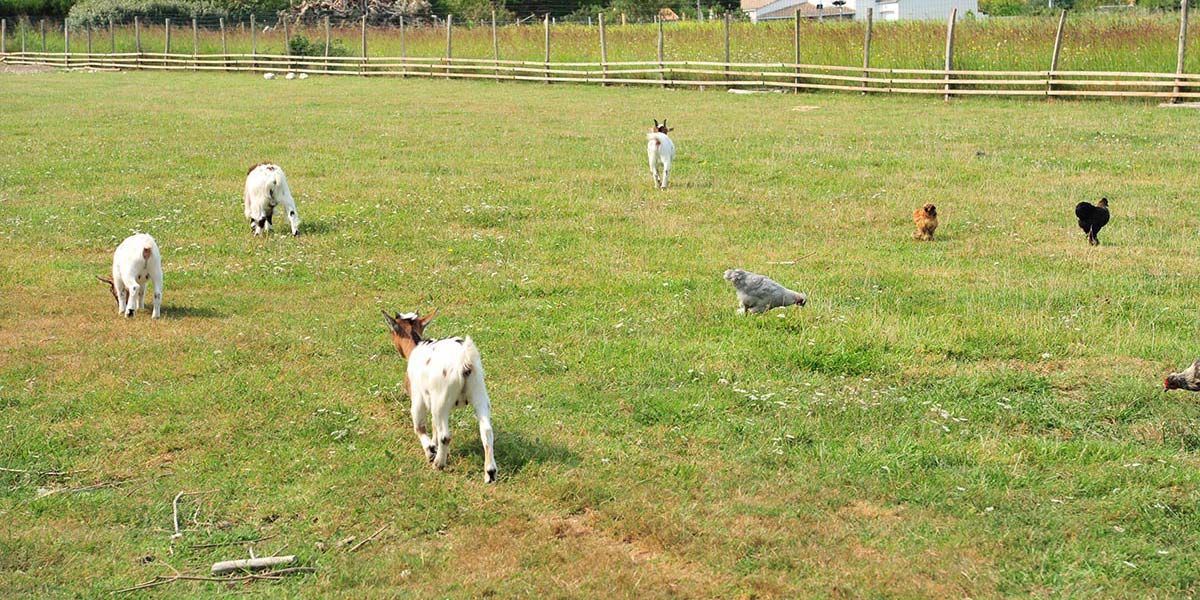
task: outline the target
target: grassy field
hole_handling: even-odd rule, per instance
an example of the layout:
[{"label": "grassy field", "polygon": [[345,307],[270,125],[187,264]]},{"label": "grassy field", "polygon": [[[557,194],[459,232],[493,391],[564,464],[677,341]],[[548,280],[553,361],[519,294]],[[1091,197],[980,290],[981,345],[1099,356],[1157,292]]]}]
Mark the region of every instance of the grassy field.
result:
[{"label": "grassy field", "polygon": [[[1200,411],[1192,395],[1160,392],[1162,376],[1199,356],[1196,198],[1200,191],[1200,139],[1193,111],[1101,102],[937,101],[840,95],[736,95],[664,90],[342,78],[266,82],[254,76],[52,73],[0,76],[0,413],[0,468],[83,471],[66,477],[0,472],[0,598],[94,597],[172,572],[205,573],[212,562],[248,556],[241,546],[194,547],[272,535],[255,552],[295,554],[317,573],[239,586],[187,581],[122,597],[133,597],[562,598],[1184,597],[1199,592]],[[455,413],[450,466],[440,474],[427,466],[411,430],[402,385],[404,364],[391,347],[379,310],[434,310],[433,336],[471,335],[482,350],[493,404],[500,481],[484,486],[478,433],[469,410]],[[96,276],[108,273],[115,244],[135,230],[152,233],[162,248],[165,277],[163,320],[122,319]],[[304,222],[300,237],[253,238],[242,220],[240,190],[247,165],[266,158],[284,164]],[[809,294],[809,306],[742,318],[721,272],[732,266],[764,273]],[[651,118],[670,118],[679,152],[669,192],[652,191],[641,137]],[[1110,198],[1115,218],[1092,249],[1073,223],[1074,202]],[[943,214],[937,242],[913,242],[909,214],[928,200]],[[352,555],[336,542],[384,527],[388,528]],[[181,491],[209,493],[180,500],[181,537],[172,541],[172,499]]]},{"label": "grassy field", "polygon": [[[1073,14],[1068,19],[1059,66],[1063,70],[1093,70],[1174,73],[1179,25],[1177,14]],[[960,70],[1048,70],[1058,19],[1051,16],[961,21],[956,30],[955,64]],[[936,69],[944,67],[945,22],[924,22],[876,23],[873,30],[872,63],[873,67]],[[831,20],[802,22],[802,61],[811,64],[861,66],[865,23]],[[793,62],[793,23],[788,20],[760,23],[735,22],[731,30],[731,59],[735,62]],[[692,21],[665,26],[664,59],[669,60],[723,61],[723,23]],[[658,28],[651,24],[608,26],[609,61],[655,61]],[[598,28],[577,24],[563,24],[553,27],[551,59],[560,62],[600,61]],[[502,59],[540,61],[544,59],[544,32],[541,24],[500,27],[498,38],[499,53]],[[490,26],[458,27],[454,31],[454,57],[493,59]],[[421,26],[407,30],[404,47],[411,57],[445,57],[445,29]],[[368,32],[368,55],[400,57],[403,51],[398,28],[371,28]],[[348,55],[361,55],[360,28],[353,26],[333,28],[334,48]],[[163,21],[142,24],[142,47],[144,52],[162,52],[165,41]],[[176,53],[192,52],[191,21],[173,20],[171,48]],[[282,54],[286,50],[282,27],[258,34],[259,53]],[[227,42],[230,53],[250,52],[253,44],[247,27],[230,24]],[[221,44],[215,18],[207,20],[212,29],[202,30],[198,45],[200,53],[220,53]],[[119,52],[136,51],[133,27],[118,27],[114,44]],[[295,25],[291,30],[324,48],[324,29],[318,25]],[[61,23],[48,28],[47,51],[61,52],[64,46]],[[107,28],[93,32],[93,50],[107,53],[111,41]],[[35,21],[26,32],[26,49],[41,50],[40,26]],[[86,51],[86,32],[74,31],[70,47],[76,52]],[[1200,73],[1200,52],[1190,52],[1185,65],[1187,73]],[[19,51],[21,30],[11,25],[8,50]],[[1200,20],[1189,25],[1189,39],[1200,40]]]}]

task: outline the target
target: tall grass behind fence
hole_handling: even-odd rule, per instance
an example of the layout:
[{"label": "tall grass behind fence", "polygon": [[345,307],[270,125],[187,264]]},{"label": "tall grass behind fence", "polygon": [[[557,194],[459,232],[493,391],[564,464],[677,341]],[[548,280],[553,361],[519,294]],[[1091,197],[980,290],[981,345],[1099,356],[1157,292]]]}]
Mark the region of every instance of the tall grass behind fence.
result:
[{"label": "tall grass behind fence", "polygon": [[[1069,15],[1057,70],[1169,74],[1175,72],[1179,16],[1171,13]],[[955,35],[954,70],[1026,72],[1049,70],[1057,20],[1053,16],[960,20]],[[873,24],[871,63],[874,68],[943,70],[946,22],[916,21]],[[795,24],[789,20],[752,23],[733,21],[729,27],[731,62],[750,64],[757,73],[793,73]],[[838,20],[804,20],[799,24],[801,64],[853,67],[862,65],[865,22]],[[401,28],[392,25],[367,27],[367,55],[373,57],[445,58],[446,48],[445,21]],[[664,61],[721,62],[724,57],[725,21],[664,23]],[[592,63],[600,69],[599,21],[592,24],[564,23],[551,26],[551,61],[555,63]],[[654,24],[609,24],[606,29],[608,63],[656,62],[658,26]],[[246,21],[228,21],[224,33],[224,49],[230,54],[250,54],[255,38],[259,55],[282,55],[288,52],[281,23],[259,21],[253,32]],[[501,60],[543,62],[545,29],[542,22],[526,20],[523,24],[499,23],[496,44]],[[195,46],[190,18],[171,22],[171,53],[213,55],[222,53],[222,35],[216,18],[199,19]],[[456,24],[453,29],[454,59],[494,59],[491,22]],[[92,53],[131,53],[137,51],[133,23],[91,28]],[[42,51],[42,22],[7,18],[4,50],[12,63],[24,37],[26,52]],[[334,56],[361,56],[361,22],[332,21],[329,32]],[[304,37],[317,55],[322,54],[327,34],[323,20],[288,23],[291,38]],[[140,22],[141,51],[145,54],[163,53],[166,36],[164,21],[145,19]],[[46,21],[45,52],[64,52],[63,23]],[[671,77],[683,73],[694,79],[724,79],[711,71],[721,68],[710,65],[692,69],[677,66]],[[70,30],[71,55],[85,54],[87,31],[81,28]],[[1200,73],[1200,52],[1189,52],[1183,72]],[[667,79],[667,72],[629,74],[632,78]],[[1200,24],[1190,24],[1188,38],[1194,41],[1200,36]]]}]

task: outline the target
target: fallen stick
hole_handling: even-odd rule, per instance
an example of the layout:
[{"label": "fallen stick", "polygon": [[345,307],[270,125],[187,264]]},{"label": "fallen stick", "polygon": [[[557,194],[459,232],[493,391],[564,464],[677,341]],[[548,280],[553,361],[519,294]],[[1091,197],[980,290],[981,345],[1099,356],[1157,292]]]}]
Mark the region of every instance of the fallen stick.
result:
[{"label": "fallen stick", "polygon": [[388,527],[390,526],[390,523],[384,525],[377,530],[365,539],[359,542],[347,551],[353,553],[361,547],[369,542],[373,539]]},{"label": "fallen stick", "polygon": [[109,592],[113,595],[155,587],[179,581],[206,581],[231,583],[258,580],[280,580],[282,575],[297,573],[311,573],[317,570],[311,567],[293,567],[265,573],[231,577],[209,577],[178,574],[167,576],[156,576],[153,580],[130,587]]},{"label": "fallen stick", "polygon": [[245,544],[252,544],[268,540],[276,537],[276,533],[271,535],[259,538],[246,540],[240,540],[202,544],[189,546],[190,549],[201,549],[218,547]]},{"label": "fallen stick", "polygon": [[68,471],[38,471],[0,467],[0,472],[31,474],[40,476],[59,477],[68,476],[79,473],[87,472],[91,469],[84,469]]},{"label": "fallen stick", "polygon": [[219,490],[205,490],[207,491],[189,492],[180,491],[174,498],[172,503],[173,511],[173,522],[175,531],[172,537],[173,540],[183,537],[180,531],[178,513],[178,503],[181,498],[185,496],[196,495],[201,495],[213,493]]},{"label": "fallen stick", "polygon": [[295,561],[295,555],[289,555],[287,556],[273,556],[217,562],[212,565],[211,571],[213,575],[220,575],[228,573],[269,568],[280,565],[289,564]]}]

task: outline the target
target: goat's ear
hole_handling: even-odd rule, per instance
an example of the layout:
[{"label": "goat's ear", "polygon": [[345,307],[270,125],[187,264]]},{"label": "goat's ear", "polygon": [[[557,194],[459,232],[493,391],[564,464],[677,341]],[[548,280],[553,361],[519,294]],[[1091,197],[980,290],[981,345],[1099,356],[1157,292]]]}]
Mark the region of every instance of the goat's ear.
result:
[{"label": "goat's ear", "polygon": [[433,319],[437,312],[436,310],[432,311],[427,315],[418,319],[423,328],[428,325]]},{"label": "goat's ear", "polygon": [[654,125],[656,129],[659,127],[659,124],[656,118],[654,121]]},{"label": "goat's ear", "polygon": [[396,334],[401,336],[401,332],[398,324],[394,318],[390,316],[385,312],[381,310],[381,311],[390,330]]}]

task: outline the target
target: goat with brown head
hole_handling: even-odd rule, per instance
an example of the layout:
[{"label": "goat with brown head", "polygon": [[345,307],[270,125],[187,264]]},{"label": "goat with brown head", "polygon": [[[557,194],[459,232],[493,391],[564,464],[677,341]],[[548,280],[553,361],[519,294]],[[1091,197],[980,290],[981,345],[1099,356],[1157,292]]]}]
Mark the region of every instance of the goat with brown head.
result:
[{"label": "goat with brown head", "polygon": [[[423,332],[435,313],[422,317],[417,312],[391,315],[383,312],[396,351],[407,360],[405,388],[411,399],[411,415],[414,429],[428,460],[439,470],[446,467],[450,440],[449,415],[453,408],[469,404],[474,410],[479,423],[485,461],[485,482],[494,483],[497,471],[493,449],[493,433],[490,421],[490,402],[484,381],[484,374],[478,349],[470,338],[427,339]],[[432,421],[432,436],[427,424]]]}]

